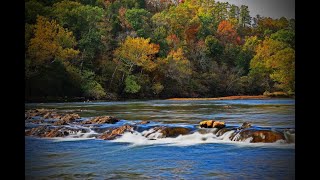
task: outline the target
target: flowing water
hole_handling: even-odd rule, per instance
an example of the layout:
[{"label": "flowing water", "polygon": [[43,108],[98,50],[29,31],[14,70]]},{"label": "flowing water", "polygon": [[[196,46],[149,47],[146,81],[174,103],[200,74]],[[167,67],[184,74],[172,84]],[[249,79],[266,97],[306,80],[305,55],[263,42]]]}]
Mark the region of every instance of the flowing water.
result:
[{"label": "flowing water", "polygon": [[[279,142],[271,143],[256,143],[229,141],[230,134],[226,133],[217,138],[213,133],[194,133],[173,138],[161,138],[154,140],[148,139],[144,135],[148,130],[131,133],[126,133],[119,138],[112,141],[96,139],[94,135],[98,133],[91,128],[89,132],[73,134],[63,138],[47,138],[25,137],[25,179],[295,179],[295,144]],[[143,126],[153,126],[160,125],[189,127],[197,130],[200,120],[213,119],[226,122],[227,126],[240,126],[244,122],[251,122],[254,127],[274,129],[295,129],[295,99],[268,99],[266,100],[225,100],[203,101],[176,101],[162,100],[140,101],[110,102],[90,102],[25,104],[26,109],[42,108],[55,109],[59,112],[76,112],[84,119],[105,115],[114,116],[122,120],[115,124],[103,124],[99,128],[118,126],[125,124],[133,124],[142,120],[147,120],[152,123]],[[35,126],[30,123],[26,123],[26,129]]]}]

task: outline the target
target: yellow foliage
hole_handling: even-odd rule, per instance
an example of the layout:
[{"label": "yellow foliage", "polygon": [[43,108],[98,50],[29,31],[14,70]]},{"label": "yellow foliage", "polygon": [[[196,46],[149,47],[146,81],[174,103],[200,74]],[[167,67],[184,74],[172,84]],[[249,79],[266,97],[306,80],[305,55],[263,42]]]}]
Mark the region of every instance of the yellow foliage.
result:
[{"label": "yellow foliage", "polygon": [[139,37],[135,38],[129,37],[127,37],[124,43],[122,43],[118,49],[114,52],[115,60],[125,66],[130,67],[130,70],[132,70],[132,67],[135,65],[139,66],[148,71],[153,71],[156,67],[156,63],[153,61],[155,57],[153,56],[159,52],[159,45],[151,43],[150,42],[150,38],[146,39]]},{"label": "yellow foliage", "polygon": [[65,60],[73,59],[79,54],[78,50],[72,49],[76,46],[76,41],[72,33],[66,29],[62,27],[54,20],[49,21],[46,17],[39,16],[36,23],[34,33],[34,38],[31,39],[28,49],[28,55],[38,64],[43,64],[48,63],[56,59]]}]

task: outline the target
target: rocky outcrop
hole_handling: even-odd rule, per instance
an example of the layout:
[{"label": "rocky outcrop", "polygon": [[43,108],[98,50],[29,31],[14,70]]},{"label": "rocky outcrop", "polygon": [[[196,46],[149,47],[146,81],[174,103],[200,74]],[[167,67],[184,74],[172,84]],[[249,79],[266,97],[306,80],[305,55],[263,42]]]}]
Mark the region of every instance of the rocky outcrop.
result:
[{"label": "rocky outcrop", "polygon": [[51,130],[47,133],[46,132],[45,137],[51,137],[49,138],[58,137],[62,137],[67,136],[70,134],[66,131],[61,129],[61,126],[60,128],[56,128]]},{"label": "rocky outcrop", "polygon": [[[51,109],[34,109],[26,111],[25,116],[26,121],[28,122],[40,124],[39,123],[44,123],[43,119],[58,119],[58,120],[54,122],[54,125],[60,126],[61,125],[65,125],[77,119],[81,119],[79,115],[75,113],[67,114],[58,114],[55,110]],[[41,119],[34,120],[33,118],[37,116],[41,118]]]},{"label": "rocky outcrop", "polygon": [[285,138],[284,134],[281,133],[276,131],[268,130],[251,130],[247,129],[249,130],[244,130],[239,133],[240,137],[239,139],[242,141],[247,140],[245,139],[251,138],[250,142],[255,143],[271,143],[275,142],[279,140],[285,140]]},{"label": "rocky outcrop", "polygon": [[[166,127],[162,126],[160,127],[156,127],[152,129],[149,133],[143,135],[146,137],[161,138],[172,137],[176,137],[180,135],[185,135],[190,133],[191,131],[191,129],[183,127]],[[161,134],[156,134],[159,133]]]},{"label": "rocky outcrop", "polygon": [[29,130],[25,131],[25,136],[34,136],[43,137],[45,133],[46,134],[49,130],[49,127],[47,126],[40,126],[33,128]]},{"label": "rocky outcrop", "polygon": [[84,121],[83,120],[82,124],[102,124],[106,123],[110,124],[114,124],[119,121],[117,118],[110,116],[99,116],[97,117],[96,117],[90,120]]},{"label": "rocky outcrop", "polygon": [[205,120],[207,121],[203,121],[199,123],[200,127],[207,128],[218,128],[220,129],[225,127],[225,122],[212,120]]},{"label": "rocky outcrop", "polygon": [[183,127],[165,127],[159,132],[163,134],[163,137],[176,137],[180,135],[185,135],[190,133],[191,129]]},{"label": "rocky outcrop", "polygon": [[63,126],[59,127],[48,126],[44,125],[43,126],[39,126],[25,131],[25,136],[29,136],[46,137],[52,138],[55,137],[64,137],[72,134],[74,135],[80,132],[81,133],[86,133],[90,131],[90,130],[85,128],[67,127]]},{"label": "rocky outcrop", "polygon": [[117,128],[110,130],[104,133],[100,136],[98,137],[101,139],[108,140],[112,140],[116,138],[117,137],[121,136],[123,133],[128,132],[133,132],[134,127],[129,125],[125,125],[121,126]]},{"label": "rocky outcrop", "polygon": [[36,116],[45,117],[43,116],[49,117],[49,115],[54,111],[51,109],[30,109],[32,110],[27,110],[25,113],[25,119],[30,119]]},{"label": "rocky outcrop", "polygon": [[68,135],[70,134],[66,131],[61,130],[61,127],[55,128],[50,128],[47,126],[39,126],[35,128],[33,128],[25,132],[25,135],[28,136],[46,137],[51,137],[49,138],[56,137],[63,137]]},{"label": "rocky outcrop", "polygon": [[58,126],[62,125],[66,125],[76,120],[76,119],[80,119],[80,116],[78,114],[74,113],[70,114],[66,114],[66,115],[60,117],[60,120],[59,120],[53,123],[55,124],[52,124]]}]

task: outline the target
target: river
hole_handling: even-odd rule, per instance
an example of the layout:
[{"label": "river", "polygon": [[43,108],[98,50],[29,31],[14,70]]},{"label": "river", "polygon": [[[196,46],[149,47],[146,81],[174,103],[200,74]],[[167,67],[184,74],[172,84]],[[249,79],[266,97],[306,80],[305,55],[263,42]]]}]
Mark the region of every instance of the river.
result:
[{"label": "river", "polygon": [[[295,143],[254,143],[227,141],[215,138],[208,134],[195,133],[174,138],[166,138],[155,140],[148,140],[138,132],[133,134],[127,133],[115,140],[102,140],[89,136],[84,135],[80,137],[73,136],[62,138],[49,138],[25,137],[25,179],[165,179],[280,179],[295,179]],[[251,122],[253,126],[261,128],[295,128],[295,99],[276,99],[252,100],[218,100],[180,101],[160,100],[138,101],[108,102],[38,103],[31,103],[25,104],[25,109],[44,108],[53,108],[60,112],[75,112],[85,119],[97,116],[108,115],[122,119],[116,124],[108,124],[102,126],[114,126],[118,124],[128,124],[146,120],[151,121],[150,125],[170,125],[186,127],[196,127],[201,120],[212,119],[223,121],[230,126],[240,126],[244,122]],[[32,124],[26,123],[26,128],[31,128]]]}]

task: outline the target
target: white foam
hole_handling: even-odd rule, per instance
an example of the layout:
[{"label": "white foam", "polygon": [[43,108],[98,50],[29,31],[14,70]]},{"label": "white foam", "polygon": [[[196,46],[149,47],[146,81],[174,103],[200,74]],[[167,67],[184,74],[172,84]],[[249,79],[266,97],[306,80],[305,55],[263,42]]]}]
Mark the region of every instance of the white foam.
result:
[{"label": "white foam", "polygon": [[[128,132],[125,133],[120,137],[110,142],[116,142],[129,143],[134,146],[153,145],[157,145],[180,146],[190,146],[200,144],[213,143],[228,144],[232,144],[240,146],[268,147],[285,148],[295,148],[295,144],[289,144],[282,141],[278,141],[274,143],[250,143],[252,140],[252,138],[248,138],[243,141],[231,141],[229,138],[233,132],[226,132],[222,138],[222,136],[218,137],[212,133],[202,134],[198,132],[192,133],[194,134],[183,135],[173,138],[169,137],[165,138],[159,138],[162,136],[157,135],[145,137],[145,135],[153,131],[153,129],[145,131],[140,133],[138,132],[132,132],[134,133]],[[153,134],[157,134],[157,132]]]}]

